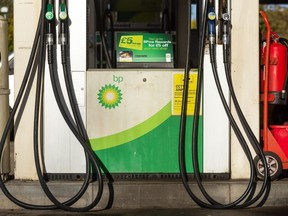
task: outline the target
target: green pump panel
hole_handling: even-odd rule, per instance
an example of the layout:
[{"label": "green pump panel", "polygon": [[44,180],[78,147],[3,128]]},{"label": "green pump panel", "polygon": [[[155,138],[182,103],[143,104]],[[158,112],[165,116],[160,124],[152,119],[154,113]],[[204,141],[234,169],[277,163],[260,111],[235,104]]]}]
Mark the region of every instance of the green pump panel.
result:
[{"label": "green pump panel", "polygon": [[[110,173],[120,174],[125,173],[149,174],[154,173],[170,173],[175,174],[179,173],[178,162],[178,144],[184,73],[178,69],[119,69],[115,70],[88,70],[86,83],[87,87],[87,128],[93,149],[105,165]],[[193,105],[197,76],[197,72],[193,71],[190,78],[188,114],[189,114],[188,121],[192,121]],[[202,114],[200,118],[199,135],[199,158],[200,170],[203,170]],[[189,172],[192,172],[190,155],[191,151],[191,125],[187,130],[187,168]]]}]

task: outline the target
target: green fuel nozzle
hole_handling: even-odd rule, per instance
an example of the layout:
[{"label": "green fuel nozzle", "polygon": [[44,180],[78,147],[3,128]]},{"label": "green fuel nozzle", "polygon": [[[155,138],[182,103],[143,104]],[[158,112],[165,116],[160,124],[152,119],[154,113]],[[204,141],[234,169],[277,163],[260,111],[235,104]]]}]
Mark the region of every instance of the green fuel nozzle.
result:
[{"label": "green fuel nozzle", "polygon": [[61,3],[59,7],[59,19],[62,20],[66,20],[68,16],[66,5],[67,4]]},{"label": "green fuel nozzle", "polygon": [[54,9],[52,4],[47,4],[46,10],[45,17],[48,21],[50,21],[54,19]]},{"label": "green fuel nozzle", "polygon": [[68,13],[67,4],[65,0],[63,0],[59,2],[59,19],[60,23],[59,28],[59,44],[63,45],[67,45],[68,41],[68,24],[69,26],[68,19]]}]

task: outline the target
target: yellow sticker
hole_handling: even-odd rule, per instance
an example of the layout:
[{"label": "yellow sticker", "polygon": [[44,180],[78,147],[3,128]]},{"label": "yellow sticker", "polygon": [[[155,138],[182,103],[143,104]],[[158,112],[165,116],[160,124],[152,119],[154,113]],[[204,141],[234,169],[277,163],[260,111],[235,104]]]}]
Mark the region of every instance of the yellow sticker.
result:
[{"label": "yellow sticker", "polygon": [[135,50],[143,50],[143,35],[131,35],[127,36],[121,36],[119,46],[121,48],[125,48]]},{"label": "yellow sticker", "polygon": [[[173,105],[172,114],[175,115],[180,115],[181,113],[183,97],[184,76],[184,74],[175,73],[173,76]],[[194,72],[190,74],[189,81],[188,98],[187,115],[192,115],[194,114],[195,104],[196,92],[197,82],[197,78],[198,74]],[[202,113],[199,114],[202,115]]]}]

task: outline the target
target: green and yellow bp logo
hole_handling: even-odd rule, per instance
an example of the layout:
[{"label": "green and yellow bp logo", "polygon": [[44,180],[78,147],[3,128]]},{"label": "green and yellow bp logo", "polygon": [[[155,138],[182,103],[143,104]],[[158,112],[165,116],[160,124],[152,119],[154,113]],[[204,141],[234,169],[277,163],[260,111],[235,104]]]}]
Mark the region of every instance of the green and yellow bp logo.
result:
[{"label": "green and yellow bp logo", "polygon": [[122,100],[122,95],[121,90],[116,86],[111,84],[107,84],[103,86],[102,87],[99,91],[98,96],[98,100],[101,105],[107,109],[114,109],[117,107],[118,107]]}]

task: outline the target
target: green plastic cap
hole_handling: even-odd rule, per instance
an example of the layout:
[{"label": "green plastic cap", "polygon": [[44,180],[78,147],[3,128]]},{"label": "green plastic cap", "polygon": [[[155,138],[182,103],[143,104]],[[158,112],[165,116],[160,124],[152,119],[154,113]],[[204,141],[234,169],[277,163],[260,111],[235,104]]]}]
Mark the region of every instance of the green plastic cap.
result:
[{"label": "green plastic cap", "polygon": [[59,17],[62,21],[63,20],[67,19],[68,16],[65,4],[60,4]]},{"label": "green plastic cap", "polygon": [[48,4],[47,6],[47,10],[46,11],[45,16],[47,20],[52,20],[54,17],[53,9],[53,5],[52,4]]}]

